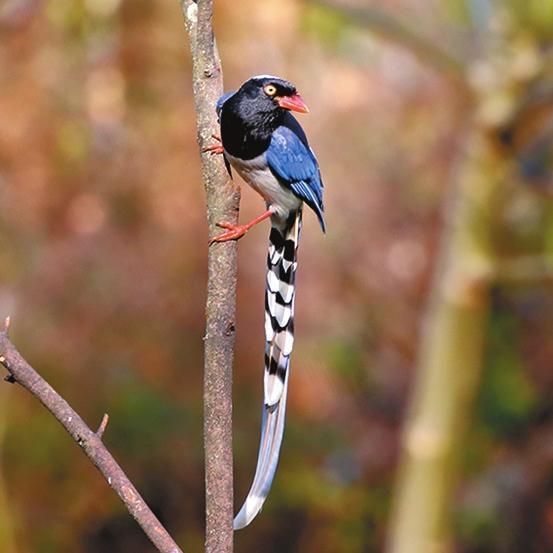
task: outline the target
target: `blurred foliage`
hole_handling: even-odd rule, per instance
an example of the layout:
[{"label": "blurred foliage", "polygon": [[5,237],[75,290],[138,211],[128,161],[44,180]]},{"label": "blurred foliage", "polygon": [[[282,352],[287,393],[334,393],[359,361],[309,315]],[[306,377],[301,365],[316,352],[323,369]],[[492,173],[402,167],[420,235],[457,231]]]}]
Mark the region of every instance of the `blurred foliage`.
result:
[{"label": "blurred foliage", "polygon": [[[476,418],[464,451],[463,478],[456,497],[456,552],[534,552],[553,550],[553,496],[550,441],[553,437],[553,299],[549,263],[553,241],[553,203],[551,199],[551,81],[537,80],[529,117],[503,121],[505,98],[492,94],[479,114],[456,79],[381,30],[355,24],[346,16],[292,0],[237,3],[217,1],[216,30],[229,90],[254,73],[279,73],[297,84],[313,113],[302,120],[320,160],[325,181],[329,233],[323,238],[308,214],[302,239],[298,280],[297,327],[287,431],[279,473],[264,512],[251,528],[236,535],[236,551],[364,553],[383,550],[402,419],[412,381],[417,340],[440,233],[443,202],[472,126],[500,122],[502,142],[520,172],[520,182],[509,183],[510,202],[497,208],[496,248],[509,270],[500,275],[488,328],[485,370]],[[104,438],[120,463],[185,551],[201,551],[203,539],[203,485],[201,380],[206,237],[186,39],[178,3],[119,0],[6,0],[0,4],[0,316],[13,316],[13,338],[22,352],[94,428],[106,411],[112,417]],[[1,461],[18,553],[151,551],[151,546],[99,476],[53,419],[16,385],[2,394],[1,416],[6,427]],[[459,56],[471,90],[491,90],[504,73],[494,74],[484,60],[506,56],[506,48],[519,54],[517,69],[525,80],[538,64],[548,63],[553,11],[550,0],[430,0],[390,0],[385,3],[349,2],[348,7],[378,9],[421,39]],[[253,472],[258,442],[266,229],[258,229],[241,242],[235,383],[235,476],[237,505],[246,493]],[[246,219],[260,210],[260,199],[246,190],[241,217]],[[0,549],[11,553],[8,536]]]},{"label": "blurred foliage", "polygon": [[510,434],[529,421],[531,415],[536,409],[536,391],[524,370],[524,365],[516,346],[517,326],[518,320],[514,318],[511,310],[502,314],[499,307],[494,311],[490,332],[487,354],[484,365],[486,367],[480,397],[480,412],[483,424],[493,433],[502,437],[505,433]]}]

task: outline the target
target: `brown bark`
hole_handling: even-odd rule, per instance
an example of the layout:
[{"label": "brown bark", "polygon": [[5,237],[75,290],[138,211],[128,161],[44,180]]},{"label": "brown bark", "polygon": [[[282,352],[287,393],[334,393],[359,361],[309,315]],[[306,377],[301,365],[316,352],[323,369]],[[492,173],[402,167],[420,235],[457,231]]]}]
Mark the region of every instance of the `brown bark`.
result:
[{"label": "brown bark", "polygon": [[[204,429],[206,500],[206,553],[230,553],[233,549],[233,470],[232,447],[232,371],[235,337],[235,314],[237,271],[237,253],[236,241],[209,246],[204,359]],[[198,141],[202,157],[202,173],[206,195],[209,236],[213,237],[219,231],[215,223],[222,221],[237,223],[240,196],[239,191],[230,182],[221,157],[203,151],[212,142],[212,135],[219,129],[214,105],[223,91],[221,66],[215,42],[212,25],[213,0],[201,0],[197,3],[190,0],[183,0],[181,4],[190,41],[193,66],[193,86],[197,119]]]}]

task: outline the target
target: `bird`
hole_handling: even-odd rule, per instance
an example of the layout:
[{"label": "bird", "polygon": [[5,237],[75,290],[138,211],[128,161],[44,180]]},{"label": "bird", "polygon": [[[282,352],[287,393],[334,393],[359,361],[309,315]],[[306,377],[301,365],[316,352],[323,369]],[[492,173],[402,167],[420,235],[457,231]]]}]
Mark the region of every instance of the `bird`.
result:
[{"label": "bird", "polygon": [[227,230],[212,239],[211,244],[240,238],[255,225],[269,218],[271,222],[267,260],[265,296],[265,345],[261,434],[256,470],[249,492],[233,523],[234,530],[239,530],[250,524],[260,511],[269,493],[277,468],[284,431],[290,360],[294,341],[294,312],[298,241],[302,225],[302,213],[304,203],[313,210],[324,234],[326,230],[324,217],[323,186],[318,161],[309,145],[305,132],[291,112],[308,113],[309,109],[293,84],[281,78],[270,75],[257,75],[244,82],[238,90],[224,94],[217,100],[216,109],[220,125],[220,143],[206,148],[213,153],[222,153],[231,177],[233,168],[248,185],[261,195],[265,202],[266,210],[247,224],[239,225],[221,222],[217,225]]}]

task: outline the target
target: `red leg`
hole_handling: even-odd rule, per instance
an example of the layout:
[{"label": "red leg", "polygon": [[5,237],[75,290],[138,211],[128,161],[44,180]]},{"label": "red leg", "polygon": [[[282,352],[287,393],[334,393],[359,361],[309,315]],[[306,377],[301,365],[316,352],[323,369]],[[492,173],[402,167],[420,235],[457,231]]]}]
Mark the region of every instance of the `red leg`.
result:
[{"label": "red leg", "polygon": [[217,154],[222,154],[224,151],[224,149],[221,142],[221,138],[218,135],[212,134],[211,137],[220,143],[214,144],[206,147],[202,149],[202,152],[206,153]]},{"label": "red leg", "polygon": [[272,215],[272,211],[269,209],[248,223],[243,225],[238,225],[222,222],[216,225],[222,228],[227,229],[227,231],[215,237],[210,240],[210,245],[215,242],[223,242],[231,240],[236,240],[245,235],[247,231],[257,224],[268,218]]}]

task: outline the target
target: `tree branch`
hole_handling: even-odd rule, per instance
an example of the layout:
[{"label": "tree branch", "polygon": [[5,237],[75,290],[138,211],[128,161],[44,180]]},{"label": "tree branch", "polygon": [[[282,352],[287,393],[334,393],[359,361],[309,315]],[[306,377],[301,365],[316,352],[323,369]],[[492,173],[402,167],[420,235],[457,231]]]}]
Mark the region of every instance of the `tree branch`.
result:
[{"label": "tree branch", "polygon": [[139,493],[102,442],[101,437],[107,424],[107,414],[103,419],[98,432],[92,431],[71,407],[29,364],[19,353],[8,337],[9,317],[4,330],[0,332],[0,363],[9,371],[4,380],[20,384],[39,400],[63,426],[102,474],[110,486],[118,495],[131,515],[141,527],[160,553],[183,553],[147,505]]},{"label": "tree branch", "polygon": [[[534,83],[547,76],[530,74],[522,81],[514,69],[517,57],[495,57],[495,49],[489,53],[487,71],[497,76],[494,85],[478,92],[475,98],[475,115],[470,141],[465,149],[445,216],[446,226],[438,258],[429,306],[421,337],[418,365],[410,408],[402,439],[403,450],[389,533],[388,553],[425,553],[431,550],[448,551],[452,549],[452,500],[459,475],[460,463],[466,443],[465,438],[481,376],[491,285],[501,280],[547,277],[551,264],[547,258],[510,260],[499,260],[497,238],[502,215],[510,199],[509,183],[514,179],[513,151],[498,140],[507,120],[515,128],[525,112],[520,109],[534,89]],[[499,97],[507,100],[511,111],[493,122],[483,115],[489,104]],[[513,36],[498,37],[511,45]]]},{"label": "tree branch", "polygon": [[452,76],[466,87],[465,78],[465,67],[461,60],[445,49],[380,9],[370,6],[356,7],[336,4],[333,0],[309,0],[312,4],[331,11],[345,18],[354,25],[366,28],[385,39],[402,46],[419,58],[424,63],[435,67],[439,70],[443,71]]},{"label": "tree branch", "polygon": [[402,456],[389,533],[388,553],[425,553],[431,550],[449,550],[451,521],[449,508],[458,475],[460,453],[480,380],[484,339],[489,306],[489,291],[494,272],[492,233],[495,211],[502,200],[503,185],[510,166],[488,136],[475,132],[466,158],[462,164],[446,212],[447,227],[443,238],[424,326],[421,331],[419,356],[411,403],[402,438]]},{"label": "tree branch", "polygon": [[[204,356],[204,430],[206,497],[206,553],[231,553],[233,549],[233,478],[232,439],[232,372],[235,336],[235,314],[237,271],[237,254],[236,241],[213,245],[209,249]],[[221,65],[215,42],[212,25],[213,0],[180,0],[189,37],[193,68],[193,86],[197,121],[198,141],[202,154],[202,172],[206,195],[209,236],[213,237],[217,231],[216,223],[222,221],[237,223],[240,197],[239,189],[231,185],[222,160],[203,151],[218,128],[215,105],[223,90]]]}]

